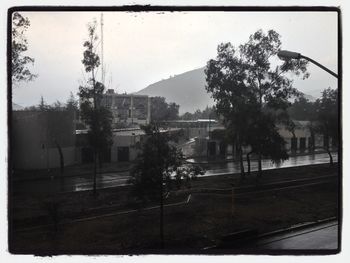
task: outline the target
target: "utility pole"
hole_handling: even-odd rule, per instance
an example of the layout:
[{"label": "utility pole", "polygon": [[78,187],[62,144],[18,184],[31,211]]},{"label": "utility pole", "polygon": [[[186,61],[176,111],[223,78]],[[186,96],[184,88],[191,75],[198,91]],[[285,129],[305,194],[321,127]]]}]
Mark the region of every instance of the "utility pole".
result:
[{"label": "utility pole", "polygon": [[[210,142],[210,138],[211,126],[211,115],[209,110],[209,117],[208,115],[209,119],[209,129],[208,134],[209,140]],[[208,106],[207,107],[208,109]]]},{"label": "utility pole", "polygon": [[103,17],[103,13],[101,13],[101,23],[100,21],[101,27],[101,75],[102,73],[101,80],[103,85],[105,84],[104,81],[105,83],[105,79],[104,64],[104,55],[103,57],[104,49],[103,51],[104,46],[103,35],[103,24],[104,26]]},{"label": "utility pole", "polygon": [[158,149],[158,170],[160,178],[160,242],[161,244],[160,245],[161,249],[164,249],[164,202],[163,198],[164,198],[163,194],[164,190],[163,179],[163,175],[161,157],[162,157],[161,153],[160,136],[161,136],[158,124],[157,124],[155,132],[156,132],[157,143]]}]

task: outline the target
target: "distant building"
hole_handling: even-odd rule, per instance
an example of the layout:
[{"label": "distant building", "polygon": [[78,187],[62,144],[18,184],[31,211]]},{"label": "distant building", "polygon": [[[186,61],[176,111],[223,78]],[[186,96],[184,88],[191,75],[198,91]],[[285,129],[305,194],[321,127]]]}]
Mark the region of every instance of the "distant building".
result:
[{"label": "distant building", "polygon": [[11,143],[11,157],[13,169],[47,169],[60,167],[60,158],[59,147],[63,155],[64,165],[71,165],[75,163],[75,113],[71,111],[29,111],[24,110],[20,111],[12,111]]},{"label": "distant building", "polygon": [[[208,120],[186,121],[179,120],[181,121],[170,121],[168,126],[182,128],[185,132],[185,136],[189,139],[193,139],[193,144],[185,144],[186,152],[191,153],[192,156],[218,156],[216,155],[224,156],[232,154],[235,159],[238,155],[238,153],[235,145],[232,145],[232,142],[228,142],[225,133],[225,129],[218,121]],[[336,147],[336,143],[331,140],[327,141],[321,134],[312,134],[309,127],[310,123],[309,121],[299,121],[293,120],[295,127],[293,132],[289,130],[283,125],[279,125],[277,126],[279,134],[282,136],[286,144],[285,145],[287,151],[292,154],[296,153],[311,152],[318,149],[325,148],[327,144],[331,147]],[[252,147],[249,146],[243,147],[243,151],[246,155]],[[191,146],[193,150],[188,150]]]},{"label": "distant building", "polygon": [[[113,132],[113,138],[112,136],[113,143],[110,149],[108,149],[104,152],[102,157],[104,162],[125,162],[134,161],[137,157],[141,150],[142,143],[144,142],[147,135],[145,134],[144,130],[137,128],[130,128],[128,129],[115,129]],[[88,130],[81,130],[77,132],[77,148],[80,162],[84,163],[88,163],[93,162],[93,149],[89,146],[87,134],[88,134]],[[166,129],[160,131],[162,132],[170,132],[170,133],[179,131],[180,129],[171,128],[173,129]]]},{"label": "distant building", "polygon": [[181,148],[183,152],[186,157],[195,156],[201,156],[208,155],[212,156],[218,154],[226,154],[226,146],[218,140],[214,140],[213,138],[210,138],[210,134],[214,131],[219,130],[225,130],[224,126],[218,121],[214,119],[198,119],[196,120],[170,120],[164,121],[161,123],[167,127],[182,129],[184,134],[184,137],[188,142],[182,144]]},{"label": "distant building", "polygon": [[281,125],[278,126],[279,130],[278,129],[279,134],[283,137],[286,143],[286,149],[293,153],[299,152],[312,151],[316,149],[327,147],[335,147],[336,149],[336,142],[332,141],[330,137],[328,142],[323,135],[317,134],[311,134],[310,125],[310,121],[301,121],[293,120],[295,127],[293,132],[287,129],[285,126]]},{"label": "distant building", "polygon": [[151,116],[150,105],[150,98],[146,95],[122,94],[116,94],[113,89],[109,89],[103,96],[102,101],[102,105],[108,108],[112,112],[113,116],[113,127],[117,128],[124,127],[130,127],[149,124]]},{"label": "distant building", "polygon": [[185,138],[189,139],[192,138],[205,138],[209,136],[209,132],[210,132],[217,129],[224,129],[224,126],[223,126],[217,121],[213,119],[199,119],[197,120],[169,120],[161,122],[165,125],[165,126],[173,128],[179,128],[183,129]]},{"label": "distant building", "polygon": [[144,131],[140,129],[131,129],[127,130],[126,129],[122,130],[118,130],[114,132],[113,137],[113,145],[111,149],[111,162],[134,161],[137,157],[140,151],[140,145],[144,140],[145,136],[146,136]]}]

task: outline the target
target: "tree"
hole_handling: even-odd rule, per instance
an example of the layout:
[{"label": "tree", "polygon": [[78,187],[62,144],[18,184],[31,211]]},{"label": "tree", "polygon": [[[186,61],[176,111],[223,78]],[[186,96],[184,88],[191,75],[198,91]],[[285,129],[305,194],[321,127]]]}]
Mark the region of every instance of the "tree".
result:
[{"label": "tree", "polygon": [[74,112],[78,112],[79,107],[79,103],[78,102],[74,96],[72,92],[70,92],[70,96],[66,102],[66,106],[67,110],[74,111]]},{"label": "tree", "polygon": [[151,118],[152,122],[157,122],[167,120],[174,120],[178,119],[179,107],[179,105],[173,102],[171,103],[167,103],[164,97],[152,97],[151,100]]},{"label": "tree", "polygon": [[188,112],[184,113],[183,115],[181,115],[180,119],[185,120],[194,120],[193,115],[192,113]]},{"label": "tree", "polygon": [[138,198],[144,201],[159,200],[160,204],[160,233],[161,247],[164,248],[164,242],[163,205],[165,193],[171,190],[174,183],[178,187],[181,181],[187,180],[203,172],[197,167],[186,167],[182,165],[183,156],[181,150],[177,149],[171,142],[177,139],[167,132],[162,132],[157,124],[152,124],[143,127],[147,137],[146,141],[141,145],[141,152],[138,157],[137,162],[131,174],[132,177],[131,182],[133,186],[133,192]]},{"label": "tree", "polygon": [[[297,99],[294,102],[288,109],[288,112],[292,120],[307,121],[309,122],[307,126],[310,132],[311,138],[311,145],[309,145],[309,149],[314,152],[315,146],[315,135],[316,131],[315,130],[316,112],[315,103],[310,101],[302,95]],[[294,132],[295,126],[294,122],[291,121],[290,123],[286,125],[287,129],[292,133],[294,138],[295,138],[295,134]]]},{"label": "tree", "polygon": [[191,113],[187,112],[180,116],[182,117],[179,117],[183,120],[189,120],[208,119],[216,119],[218,118],[216,114],[215,107],[208,107],[208,106],[202,111],[198,109],[193,113]]},{"label": "tree", "polygon": [[207,106],[201,113],[200,119],[217,119],[216,110],[215,112],[215,107],[211,107]]},{"label": "tree", "polygon": [[49,109],[50,107],[45,101],[43,97],[44,96],[41,96],[39,106],[38,104],[38,108],[40,111],[44,111]]},{"label": "tree", "polygon": [[23,81],[31,81],[38,76],[34,74],[28,69],[28,64],[34,64],[34,59],[23,54],[28,50],[28,42],[25,33],[30,25],[29,19],[23,16],[19,12],[14,12],[12,19],[12,25],[11,60],[12,70],[11,68],[12,76],[12,82],[17,83]]},{"label": "tree", "polygon": [[80,107],[80,112],[82,120],[89,126],[88,134],[89,144],[93,149],[94,163],[93,182],[94,180],[93,189],[94,195],[96,195],[97,162],[101,162],[103,152],[109,149],[112,143],[112,119],[113,117],[110,111],[101,104],[102,96],[105,88],[103,83],[99,82],[96,77],[98,68],[100,65],[100,60],[98,55],[96,52],[98,36],[96,32],[97,22],[95,21],[92,23],[88,24],[88,39],[83,45],[85,49],[82,62],[86,72],[90,74],[90,75],[85,85],[79,87],[79,94],[81,102]]},{"label": "tree", "polygon": [[[262,173],[261,162],[262,156],[271,158],[275,161],[280,161],[286,158],[283,141],[277,132],[276,123],[285,123],[289,121],[287,109],[290,105],[289,99],[300,94],[292,86],[292,80],[287,77],[286,73],[302,74],[304,78],[309,77],[306,68],[307,62],[303,60],[286,60],[282,65],[272,68],[271,61],[277,54],[281,47],[280,35],[272,29],[265,34],[261,29],[250,36],[248,42],[235,48],[229,43],[219,44],[217,59],[211,59],[207,64],[206,71],[207,91],[211,93],[215,101],[218,114],[223,116],[225,125],[232,137],[232,141],[236,144],[240,154],[241,168],[243,168],[242,161],[242,147],[249,144],[258,156],[259,171],[258,176]],[[281,153],[276,155],[276,149]],[[277,144],[272,146],[270,143]]]},{"label": "tree", "polygon": [[48,107],[52,110],[61,111],[67,110],[66,106],[63,104],[65,103],[63,103],[58,100],[57,100],[50,106]]},{"label": "tree", "polygon": [[328,154],[330,159],[330,164],[333,165],[333,159],[330,150],[329,139],[332,139],[332,141],[337,143],[339,140],[339,127],[338,104],[338,89],[334,90],[330,88],[324,90],[320,99],[317,99],[315,103],[316,113],[315,132],[323,135],[325,144],[324,147]]},{"label": "tree", "polygon": [[291,119],[295,120],[304,121],[309,121],[315,119],[315,110],[314,103],[310,101],[306,98],[304,96],[300,96],[300,97],[296,99],[292,105],[288,108],[288,113]]}]

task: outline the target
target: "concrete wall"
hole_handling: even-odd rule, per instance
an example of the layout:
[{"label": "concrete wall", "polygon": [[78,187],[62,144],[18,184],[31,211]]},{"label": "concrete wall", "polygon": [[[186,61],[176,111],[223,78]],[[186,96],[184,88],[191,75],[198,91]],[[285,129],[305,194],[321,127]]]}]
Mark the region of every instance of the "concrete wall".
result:
[{"label": "concrete wall", "polygon": [[111,149],[111,162],[117,162],[118,160],[118,147],[128,147],[129,149],[129,161],[132,161],[136,159],[140,151],[141,150],[137,148],[137,144],[140,142],[141,138],[142,135],[123,135],[121,136],[117,134],[116,133],[113,137],[113,145]]},{"label": "concrete wall", "polygon": [[209,134],[208,129],[203,127],[200,127],[196,128],[183,128],[186,137],[189,138],[201,137],[204,138],[208,136]]},{"label": "concrete wall", "polygon": [[56,142],[60,145],[64,158],[64,165],[70,165],[75,163],[75,133],[74,112],[66,111],[50,111],[46,112],[36,111],[13,111],[12,116],[11,141],[11,155],[14,169],[41,169],[56,168],[60,166],[60,158]]},{"label": "concrete wall", "polygon": [[[311,139],[311,135],[310,131],[307,126],[307,124],[303,123],[303,125],[297,124],[294,133],[296,141],[297,151],[301,150],[300,149],[300,143],[301,139],[305,138],[306,142],[306,149],[308,149],[309,145],[309,140]],[[288,130],[284,127],[283,126],[279,126],[279,133],[284,139],[286,143],[286,149],[288,150],[292,150],[291,147],[293,137],[294,139],[293,133]],[[314,140],[315,147],[323,147],[323,136],[318,134],[316,134]]]}]

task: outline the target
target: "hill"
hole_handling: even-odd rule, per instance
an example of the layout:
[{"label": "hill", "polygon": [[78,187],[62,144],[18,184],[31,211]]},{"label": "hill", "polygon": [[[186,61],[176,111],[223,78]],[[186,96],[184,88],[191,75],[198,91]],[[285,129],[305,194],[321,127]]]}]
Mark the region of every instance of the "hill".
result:
[{"label": "hill", "polygon": [[[206,92],[205,87],[206,83],[205,78],[204,67],[189,71],[152,84],[141,90],[135,93],[141,95],[158,96],[165,97],[167,102],[174,102],[180,105],[180,115],[186,112],[194,112],[198,109],[202,110],[206,108],[206,106],[212,106],[214,102],[210,95]],[[321,90],[315,90],[307,91],[308,94],[304,93],[304,96],[311,101],[314,101],[321,96]]]},{"label": "hill", "polygon": [[206,91],[205,88],[206,82],[205,80],[204,67],[198,69],[192,70],[152,84],[141,90],[135,93],[141,95],[158,96],[165,97],[167,102],[174,102],[180,105],[180,114],[187,112],[193,112],[198,109],[202,110],[206,108],[206,106],[210,106],[214,104],[214,101]]},{"label": "hill", "polygon": [[17,104],[12,102],[12,110],[15,111],[24,110],[24,107],[21,106]]}]

